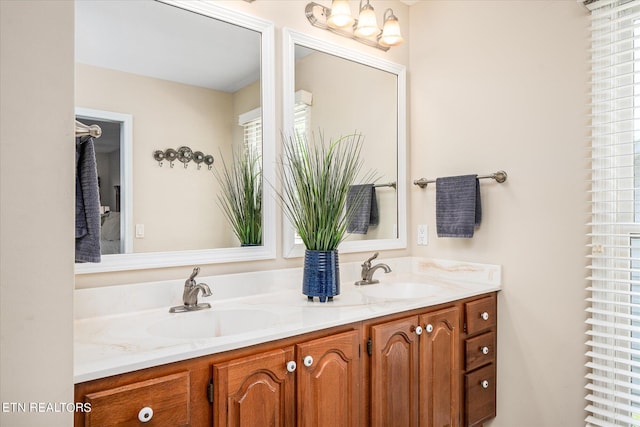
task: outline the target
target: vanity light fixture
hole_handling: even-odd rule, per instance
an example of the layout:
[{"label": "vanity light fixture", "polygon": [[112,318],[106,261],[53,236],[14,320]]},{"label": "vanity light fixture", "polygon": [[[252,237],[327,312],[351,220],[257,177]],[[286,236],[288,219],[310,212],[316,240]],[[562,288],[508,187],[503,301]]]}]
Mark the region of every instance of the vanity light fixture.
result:
[{"label": "vanity light fixture", "polygon": [[305,15],[312,25],[355,40],[367,45],[386,51],[392,46],[400,45],[403,41],[398,20],[390,8],[385,11],[383,18],[383,27],[381,31],[378,27],[375,12],[369,0],[360,0],[358,19],[354,19],[349,8],[348,0],[332,0],[331,9],[314,2],[308,3],[305,9]]}]

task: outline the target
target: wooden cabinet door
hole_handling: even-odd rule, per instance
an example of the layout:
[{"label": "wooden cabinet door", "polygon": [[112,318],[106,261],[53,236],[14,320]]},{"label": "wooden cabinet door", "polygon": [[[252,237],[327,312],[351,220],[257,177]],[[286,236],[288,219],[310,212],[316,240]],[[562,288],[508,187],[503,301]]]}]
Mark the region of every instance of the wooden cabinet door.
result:
[{"label": "wooden cabinet door", "polygon": [[416,315],[411,317],[372,326],[371,331],[371,412],[371,426],[418,426],[419,406],[418,394],[419,390],[419,337],[416,333],[416,327],[419,319]]},{"label": "wooden cabinet door", "polygon": [[461,393],[460,380],[459,321],[460,317],[458,307],[453,307],[420,315],[420,322],[424,329],[421,345],[420,356],[420,425],[432,427],[456,427],[460,425],[460,408],[459,397]]},{"label": "wooden cabinet door", "polygon": [[297,365],[297,400],[298,406],[297,425],[306,427],[341,426],[350,426],[355,427],[359,425],[360,409],[360,387],[361,367],[359,353],[360,334],[357,330],[338,334],[296,345]]},{"label": "wooden cabinet door", "polygon": [[234,360],[214,366],[214,425],[221,427],[242,426],[246,427],[263,426],[282,427],[295,425],[295,374],[288,372],[286,366],[287,362],[293,360],[293,348],[289,347],[246,357]]}]

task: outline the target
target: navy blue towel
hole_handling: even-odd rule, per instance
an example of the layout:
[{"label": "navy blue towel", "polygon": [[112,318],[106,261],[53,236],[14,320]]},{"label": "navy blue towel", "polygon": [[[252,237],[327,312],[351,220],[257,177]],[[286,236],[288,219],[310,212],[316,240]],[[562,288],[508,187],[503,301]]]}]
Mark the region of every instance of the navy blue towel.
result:
[{"label": "navy blue towel", "polygon": [[76,142],[76,193],[75,262],[101,262],[100,239],[100,204],[97,171],[93,138],[86,138],[77,137]]},{"label": "navy blue towel", "polygon": [[347,228],[347,232],[357,234],[367,234],[369,226],[377,226],[379,223],[379,216],[375,188],[373,184],[364,184],[362,185],[353,185],[349,187],[347,198],[347,211],[349,215]]},{"label": "navy blue towel", "polygon": [[479,183],[477,175],[466,175],[441,178],[436,178],[436,213],[437,233],[438,237],[454,237],[471,238],[474,234],[474,228],[480,224],[482,215]]}]

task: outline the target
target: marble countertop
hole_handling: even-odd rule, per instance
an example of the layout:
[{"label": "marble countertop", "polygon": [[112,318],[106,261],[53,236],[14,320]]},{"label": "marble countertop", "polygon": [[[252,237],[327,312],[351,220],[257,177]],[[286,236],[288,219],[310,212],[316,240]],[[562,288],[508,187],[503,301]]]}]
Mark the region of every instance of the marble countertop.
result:
[{"label": "marble countertop", "polygon": [[209,302],[213,308],[190,313],[169,313],[168,307],[181,304],[183,280],[75,290],[74,355],[74,383],[81,382],[230,350],[396,313],[435,305],[500,290],[501,276],[500,266],[407,257],[384,260],[394,271],[388,274],[376,273],[380,283],[361,287],[354,286],[360,267],[358,263],[341,265],[341,294],[328,303],[310,302],[301,292],[301,268],[198,278],[198,282],[206,283],[212,288],[213,297],[201,298],[199,302]]}]

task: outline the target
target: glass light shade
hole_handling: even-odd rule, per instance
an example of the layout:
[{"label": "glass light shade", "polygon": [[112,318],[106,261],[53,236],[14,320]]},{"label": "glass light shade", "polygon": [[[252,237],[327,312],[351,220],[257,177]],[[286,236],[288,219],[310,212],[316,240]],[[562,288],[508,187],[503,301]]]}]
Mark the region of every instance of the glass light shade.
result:
[{"label": "glass light shade", "polygon": [[367,37],[379,32],[377,21],[373,7],[368,4],[366,4],[360,11],[358,19],[358,23],[354,33],[358,36]]},{"label": "glass light shade", "polygon": [[349,5],[348,0],[333,0],[332,2],[330,15],[327,20],[328,25],[335,28],[342,28],[352,26],[355,20],[351,14],[351,11]]},{"label": "glass light shade", "polygon": [[382,34],[380,38],[379,43],[384,46],[395,46],[400,44],[404,41],[400,31],[400,27],[397,18],[393,15],[392,15],[385,20],[383,29]]}]

